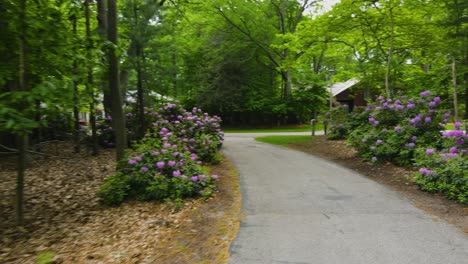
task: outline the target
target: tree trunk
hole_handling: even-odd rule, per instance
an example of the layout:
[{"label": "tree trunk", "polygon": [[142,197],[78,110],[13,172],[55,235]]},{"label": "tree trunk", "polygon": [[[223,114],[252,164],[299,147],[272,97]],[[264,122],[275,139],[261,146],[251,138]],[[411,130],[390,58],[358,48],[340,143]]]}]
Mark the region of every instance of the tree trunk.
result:
[{"label": "tree trunk", "polygon": [[87,77],[88,79],[86,85],[86,89],[89,95],[91,100],[89,104],[90,117],[90,121],[92,133],[92,155],[96,156],[98,153],[97,129],[96,125],[95,102],[95,97],[93,85],[94,85],[94,79],[92,61],[92,56],[91,51],[93,47],[90,24],[90,15],[89,4],[90,6],[89,0],[85,0],[84,5],[85,3],[85,20],[86,28],[87,50]]},{"label": "tree trunk", "polygon": [[[465,70],[464,77],[464,83],[465,87],[464,102],[465,104],[464,119],[468,119],[468,71]],[[464,35],[465,41],[464,49],[465,48],[464,52],[465,56],[464,61],[464,66],[467,67],[468,67],[468,35]]]},{"label": "tree trunk", "polygon": [[454,121],[458,121],[458,114],[459,116],[458,109],[458,105],[457,86],[457,79],[456,66],[456,62],[455,58],[452,58],[452,73],[453,91],[453,95],[454,113]]},{"label": "tree trunk", "polygon": [[144,105],[144,92],[142,83],[143,81],[141,62],[141,56],[139,44],[137,46],[137,78],[137,94],[138,116],[139,126],[138,137],[139,139],[143,138],[146,128],[145,124]]},{"label": "tree trunk", "polygon": [[[101,39],[103,41],[107,40],[108,16],[108,7],[107,0],[97,0],[97,8],[98,32]],[[102,84],[103,100],[104,110],[107,115],[112,115],[112,101],[108,83],[107,82],[108,76],[108,72],[104,71],[101,86]]]},{"label": "tree trunk", "polygon": [[392,94],[392,89],[390,86],[390,79],[391,65],[393,52],[394,40],[394,26],[393,7],[389,7],[390,21],[390,43],[387,55],[386,69],[385,74],[385,88],[387,96],[390,97]]},{"label": "tree trunk", "polygon": [[111,94],[112,104],[112,117],[114,133],[115,133],[116,142],[117,162],[123,159],[125,155],[125,150],[127,146],[125,121],[125,117],[122,106],[123,102],[121,92],[119,85],[119,60],[116,54],[116,49],[118,45],[117,26],[117,0],[108,0],[108,32],[107,30],[108,41],[114,44],[114,46],[108,50],[109,64],[109,90]]},{"label": "tree trunk", "polygon": [[[16,198],[16,205],[15,212],[17,225],[24,225],[24,214],[23,210],[24,204],[24,194],[23,196],[25,172],[27,163],[27,153],[26,153],[28,142],[28,138],[26,132],[20,132],[16,135],[19,154],[19,157],[17,167]],[[26,0],[19,0],[19,24],[20,22],[19,39],[19,91],[26,91],[27,89],[26,58]],[[18,109],[20,111],[25,107],[19,104]]]},{"label": "tree trunk", "polygon": [[172,79],[173,89],[174,98],[177,98],[178,94],[177,85],[177,67],[176,52],[174,49],[172,52],[172,65],[173,69],[172,73],[173,77],[172,75],[173,81]]},{"label": "tree trunk", "polygon": [[[145,124],[144,107],[144,99],[143,80],[141,60],[142,60],[142,46],[140,41],[137,37],[136,42],[136,59],[137,81],[137,116],[139,123],[137,134],[137,136],[139,139],[143,138],[146,128]],[[138,28],[138,10],[136,5],[134,5],[134,9],[135,27]]]},{"label": "tree trunk", "polygon": [[[77,59],[74,59],[73,64],[73,105],[74,127],[73,135],[74,147],[74,152],[79,154],[80,150],[80,134],[79,105],[78,82],[78,74],[79,76],[78,68],[78,64],[76,60]],[[72,17],[73,32],[73,36],[77,38],[77,20],[76,15]]]},{"label": "tree trunk", "polygon": [[18,150],[19,157],[18,160],[17,176],[16,191],[16,224],[20,226],[24,224],[24,183],[25,173],[27,165],[27,152],[28,138],[27,134],[21,134],[17,136]]},{"label": "tree trunk", "polygon": [[283,99],[288,99],[290,96],[291,91],[292,87],[292,83],[291,78],[290,68],[288,66],[288,69],[281,74],[281,75],[283,79]]}]

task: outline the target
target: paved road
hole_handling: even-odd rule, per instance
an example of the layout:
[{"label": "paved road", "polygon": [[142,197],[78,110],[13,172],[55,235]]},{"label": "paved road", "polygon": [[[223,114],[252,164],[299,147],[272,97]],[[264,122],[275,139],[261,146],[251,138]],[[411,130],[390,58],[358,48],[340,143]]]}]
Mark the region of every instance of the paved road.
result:
[{"label": "paved road", "polygon": [[411,202],[400,195],[354,172],[340,166],[304,153],[254,141],[252,134],[227,134],[223,151],[233,163],[239,173],[243,203],[242,210],[245,215],[238,235],[231,245],[231,257],[230,264],[359,264],[468,264],[468,237],[443,221],[414,207]]}]

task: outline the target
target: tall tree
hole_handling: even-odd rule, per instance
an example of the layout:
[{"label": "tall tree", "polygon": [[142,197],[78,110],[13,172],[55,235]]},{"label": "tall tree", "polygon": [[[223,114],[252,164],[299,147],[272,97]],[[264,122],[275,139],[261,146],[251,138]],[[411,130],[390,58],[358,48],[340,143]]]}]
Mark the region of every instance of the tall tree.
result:
[{"label": "tall tree", "polygon": [[108,0],[107,25],[107,38],[109,42],[113,44],[113,45],[107,49],[109,61],[109,69],[108,73],[109,77],[109,90],[112,100],[112,120],[116,141],[116,153],[118,161],[124,158],[125,154],[125,150],[127,147],[127,143],[125,121],[125,117],[123,109],[123,102],[121,90],[119,84],[119,61],[117,53],[118,44],[117,13],[117,0]]},{"label": "tall tree", "polygon": [[92,35],[91,30],[90,4],[91,0],[84,0],[85,10],[85,16],[86,38],[86,55],[87,59],[86,63],[87,69],[87,75],[86,90],[90,98],[89,108],[90,116],[90,120],[92,136],[92,154],[97,156],[98,150],[97,132],[96,121],[96,107],[95,109],[96,102],[94,89],[93,56],[92,52],[94,48]]},{"label": "tall tree", "polygon": [[[17,139],[19,158],[18,162],[16,196],[16,221],[17,225],[23,225],[24,221],[24,214],[23,210],[24,206],[24,199],[23,195],[24,191],[24,180],[26,168],[28,137],[27,133],[24,131],[20,131],[17,135]],[[19,68],[19,91],[27,91],[28,75],[26,66],[27,46],[27,38],[26,27],[27,19],[26,12],[27,0],[20,0],[19,5],[19,30],[18,34],[19,50],[19,60],[18,64]],[[23,106],[19,106],[19,112],[23,111]]]}]

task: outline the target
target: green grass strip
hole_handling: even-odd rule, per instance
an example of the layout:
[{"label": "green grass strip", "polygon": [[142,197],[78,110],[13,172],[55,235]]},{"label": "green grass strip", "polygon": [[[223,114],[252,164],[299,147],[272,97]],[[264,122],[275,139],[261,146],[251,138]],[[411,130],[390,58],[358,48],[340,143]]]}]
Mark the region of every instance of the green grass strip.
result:
[{"label": "green grass strip", "polygon": [[[278,128],[258,129],[230,129],[222,130],[226,133],[265,133],[286,132],[311,132],[311,128],[312,127],[308,126],[307,127],[287,128]],[[315,130],[318,131],[323,130],[323,125],[321,124],[317,124]]]},{"label": "green grass strip", "polygon": [[286,145],[292,143],[304,142],[309,141],[313,138],[310,136],[264,136],[260,137],[256,137],[255,140],[261,142],[277,145]]}]

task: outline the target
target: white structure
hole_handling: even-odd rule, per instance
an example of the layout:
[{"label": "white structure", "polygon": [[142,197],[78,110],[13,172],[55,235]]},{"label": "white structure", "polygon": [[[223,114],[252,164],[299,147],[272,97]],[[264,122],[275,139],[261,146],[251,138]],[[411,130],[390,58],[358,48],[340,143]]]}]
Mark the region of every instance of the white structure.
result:
[{"label": "white structure", "polygon": [[332,97],[334,97],[346,90],[350,88],[356,84],[360,82],[361,81],[357,78],[353,78],[345,82],[336,83],[331,85],[327,87],[327,91],[329,91],[330,92]]}]

